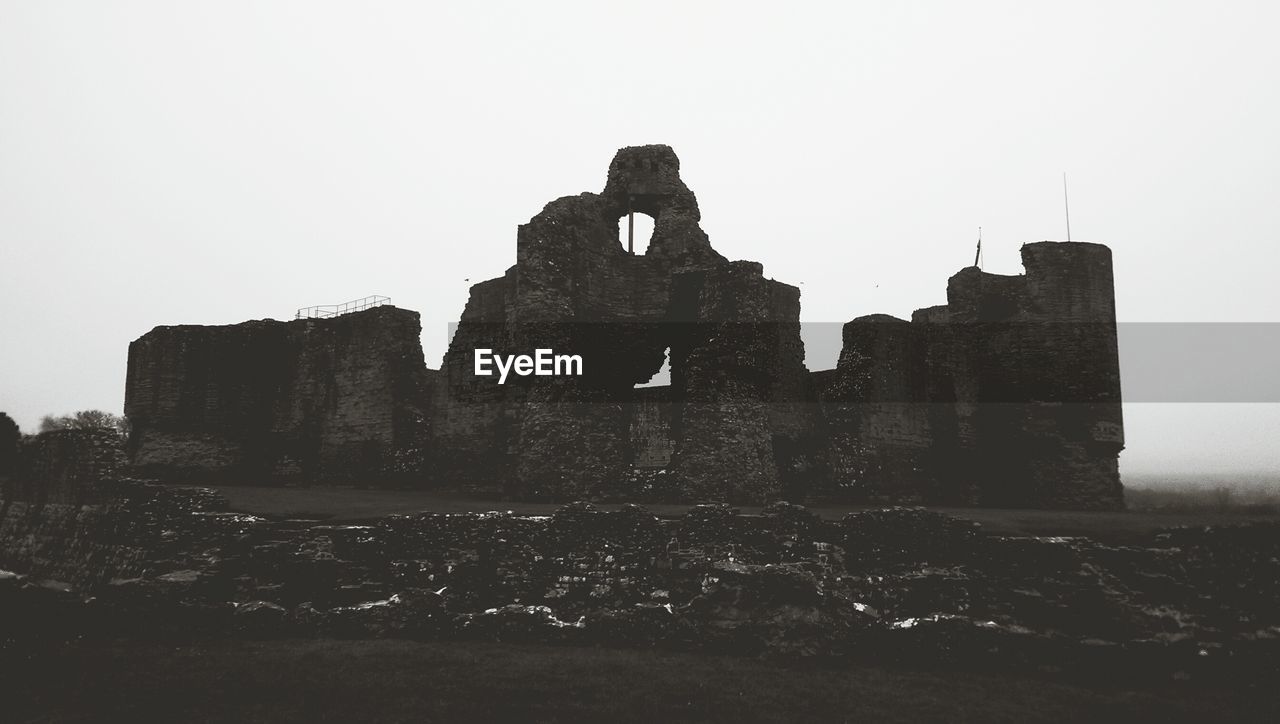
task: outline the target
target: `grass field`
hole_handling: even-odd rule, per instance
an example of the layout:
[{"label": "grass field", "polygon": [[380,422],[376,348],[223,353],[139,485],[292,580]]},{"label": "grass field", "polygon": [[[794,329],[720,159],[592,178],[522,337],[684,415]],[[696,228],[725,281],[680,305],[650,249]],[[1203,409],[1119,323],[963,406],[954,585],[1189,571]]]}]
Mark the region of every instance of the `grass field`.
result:
[{"label": "grass field", "polygon": [[[527,514],[550,514],[560,506],[552,503],[522,503],[447,496],[420,491],[374,490],[334,487],[291,488],[248,486],[210,486],[225,495],[234,510],[272,517],[327,519],[338,521],[358,521],[390,515],[420,512],[475,512],[506,510]],[[1140,540],[1156,529],[1173,526],[1220,524],[1259,519],[1280,521],[1280,515],[1273,513],[1252,513],[1211,509],[1171,512],[1086,512],[977,508],[932,508],[939,511],[979,522],[989,532],[1012,535],[1082,535],[1113,543],[1125,543]],[[866,506],[815,506],[810,509],[825,518],[835,519]],[[645,506],[659,516],[680,516],[690,506],[654,504]],[[760,508],[742,507],[742,513],[758,513]],[[614,509],[617,505],[601,504],[601,509]]]},{"label": "grass field", "polygon": [[549,647],[391,641],[288,640],[273,642],[218,642],[182,645],[127,642],[85,645],[43,653],[11,667],[0,682],[1,718],[14,722],[402,722],[463,721],[755,722],[776,721],[964,722],[1123,721],[1280,721],[1280,698],[1266,688],[1205,688],[1193,682],[1171,682],[1137,690],[1053,682],[1042,677],[964,672],[926,672],[867,667],[836,668],[704,655]]}]

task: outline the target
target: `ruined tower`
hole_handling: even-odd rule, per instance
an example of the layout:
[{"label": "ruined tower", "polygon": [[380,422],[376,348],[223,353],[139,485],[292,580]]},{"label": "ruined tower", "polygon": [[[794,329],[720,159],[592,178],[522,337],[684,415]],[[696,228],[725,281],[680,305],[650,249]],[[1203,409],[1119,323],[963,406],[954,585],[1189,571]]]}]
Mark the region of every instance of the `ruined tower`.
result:
[{"label": "ruined tower", "polygon": [[860,318],[847,325],[840,365],[824,387],[824,410],[831,432],[835,489],[866,499],[906,499],[1009,507],[1114,509],[1124,506],[1117,459],[1124,445],[1111,252],[1104,245],[1078,242],[1039,242],[1022,246],[1025,275],[994,275],[969,266],[948,280],[948,305],[917,310],[910,323],[881,316]]}]

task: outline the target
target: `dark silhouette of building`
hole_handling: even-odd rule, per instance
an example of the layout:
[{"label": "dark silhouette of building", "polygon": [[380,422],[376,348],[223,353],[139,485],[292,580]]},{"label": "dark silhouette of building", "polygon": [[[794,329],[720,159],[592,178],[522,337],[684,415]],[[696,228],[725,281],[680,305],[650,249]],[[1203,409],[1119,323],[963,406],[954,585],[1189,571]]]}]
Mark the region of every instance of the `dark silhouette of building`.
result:
[{"label": "dark silhouette of building", "polygon": [[[558,198],[518,229],[516,262],[503,276],[475,284],[440,370],[429,370],[423,362],[417,313],[385,306],[330,318],[206,327],[158,327],[131,344],[125,409],[133,427],[129,453],[139,470],[160,476],[251,482],[336,480],[495,492],[527,499],[664,497],[692,501],[766,502],[777,498],[950,503],[1037,507],[1114,508],[1124,505],[1116,461],[1123,442],[1110,250],[1099,244],[1039,242],[1022,247],[1025,276],[998,276],[967,267],[948,280],[948,305],[918,310],[910,321],[875,314],[848,322],[837,368],[813,373],[803,367],[799,288],[766,278],[761,263],[728,260],[712,248],[672,148],[657,145],[625,148],[614,157],[603,192]],[[475,374],[475,349],[507,355],[546,349],[582,357],[582,375],[495,377]],[[633,253],[621,220],[637,213],[653,217],[653,235],[644,254]],[[638,388],[669,362],[671,385]]]}]

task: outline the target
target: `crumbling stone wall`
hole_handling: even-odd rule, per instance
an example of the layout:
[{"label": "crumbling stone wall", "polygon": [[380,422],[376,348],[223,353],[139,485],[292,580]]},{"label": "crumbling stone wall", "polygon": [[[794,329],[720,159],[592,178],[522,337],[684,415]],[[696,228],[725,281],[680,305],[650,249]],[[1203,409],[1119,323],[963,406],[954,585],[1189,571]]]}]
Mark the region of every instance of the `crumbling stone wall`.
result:
[{"label": "crumbling stone wall", "polygon": [[845,346],[835,374],[826,380],[822,395],[832,447],[833,484],[856,499],[919,500],[1014,507],[1104,509],[1124,507],[1117,460],[1123,445],[1118,354],[1110,250],[1100,244],[1040,242],[1022,246],[1025,276],[1001,276],[967,267],[948,280],[948,305],[916,311],[911,323],[879,316],[859,318],[845,327]]},{"label": "crumbling stone wall", "polygon": [[708,270],[680,274],[678,281],[686,306],[676,312],[687,316],[683,337],[672,350],[673,384],[684,391],[672,468],[686,483],[691,499],[736,502],[779,499],[783,484],[774,451],[774,435],[782,426],[771,413],[774,402],[791,402],[805,375],[799,342],[799,289],[764,278],[761,265],[750,262],[735,262]]},{"label": "crumbling stone wall", "polygon": [[14,474],[0,491],[0,568],[56,579],[66,584],[79,585],[88,583],[85,574],[88,569],[118,570],[142,555],[138,549],[119,545],[115,533],[120,502],[114,492],[102,484],[122,472],[126,461],[120,436],[112,429],[69,429],[44,432],[23,442]]},{"label": "crumbling stone wall", "polygon": [[671,400],[671,386],[644,388],[637,390],[636,401],[632,403],[629,427],[630,447],[632,454],[631,464],[636,468],[651,469],[665,469],[670,465],[674,449],[674,442],[672,432],[674,406]]},{"label": "crumbling stone wall", "polygon": [[[468,459],[480,462],[468,473],[511,482],[503,491],[520,497],[565,500],[612,495],[647,450],[670,451],[671,469],[683,478],[688,500],[766,500],[777,496],[780,486],[774,451],[775,434],[796,435],[803,426],[791,416],[774,414],[768,406],[776,396],[800,394],[806,382],[798,331],[799,289],[766,279],[759,263],[729,262],[714,250],[698,224],[700,215],[695,197],[679,178],[679,161],[668,146],[646,146],[621,149],[611,164],[604,191],[556,199],[518,230],[516,264],[504,277],[476,285],[444,363],[438,406],[441,412],[432,443],[449,469],[467,476]],[[587,365],[581,378],[507,380],[476,380],[471,357],[477,346],[523,354],[542,347],[583,357]],[[668,437],[660,442],[651,434],[633,444],[636,409],[645,409],[647,397],[634,386],[652,378],[669,355],[672,367],[669,420],[656,429]],[[628,253],[618,230],[619,219],[632,212],[649,214],[656,221],[653,236],[644,255]]]},{"label": "crumbling stone wall", "polygon": [[889,502],[917,502],[936,500],[936,477],[940,471],[931,462],[935,436],[931,418],[925,340],[921,327],[887,315],[873,315],[853,320],[844,326],[842,351],[835,373],[823,392],[823,410],[831,447],[831,476],[817,496],[838,499]]},{"label": "crumbling stone wall", "polygon": [[432,423],[427,444],[431,457],[431,470],[436,480],[446,480],[462,490],[501,490],[502,481],[508,480],[513,466],[516,438],[511,411],[524,391],[520,386],[503,387],[473,375],[473,351],[482,347],[499,353],[510,354],[510,346],[506,339],[506,312],[515,289],[515,267],[511,267],[504,276],[474,284],[438,374],[439,383],[432,390]]},{"label": "crumbling stone wall", "polygon": [[[1026,275],[1002,276],[967,267],[948,280],[948,305],[918,310],[909,322],[879,315],[856,318],[844,328],[844,348],[836,370],[812,373],[803,368],[799,288],[766,278],[761,263],[725,259],[702,230],[696,197],[680,178],[680,161],[668,146],[624,147],[613,157],[603,191],[555,199],[516,231],[516,261],[502,276],[474,285],[438,374],[422,364],[417,314],[385,307],[328,320],[250,322],[230,327],[160,327],[131,344],[126,409],[135,431],[130,453],[141,471],[171,478],[386,482],[549,500],[634,498],[644,491],[685,501],[764,503],[781,498],[1112,509],[1123,504],[1116,460],[1123,443],[1110,251],[1098,244],[1040,242],[1022,247]],[[571,377],[480,377],[473,370],[477,348],[505,356],[546,349],[583,358],[583,375]],[[654,234],[644,254],[629,253],[618,222],[632,212],[654,217]],[[661,394],[635,388],[656,374],[669,358],[672,384]]]},{"label": "crumbling stone wall", "polygon": [[[459,332],[446,358],[440,408],[449,411],[432,447],[446,457],[475,444],[473,474],[513,482],[504,491],[515,496],[560,499],[627,496],[617,485],[650,451],[670,448],[669,479],[685,500],[764,502],[779,497],[1112,509],[1123,504],[1115,458],[1123,446],[1110,251],[1097,244],[1028,244],[1023,249],[1026,276],[1000,276],[965,268],[948,282],[948,305],[918,311],[910,322],[873,315],[847,324],[841,362],[832,373],[809,373],[803,369],[798,288],[766,279],[758,263],[725,261],[699,228],[696,198],[680,180],[676,155],[664,145],[622,149],[614,158],[604,192],[557,199],[518,231],[516,264],[504,277],[475,286],[463,322],[484,320],[485,333]],[[526,352],[539,345],[580,352],[593,363],[585,379],[537,381],[502,390],[476,381],[469,366],[477,338],[496,349]],[[629,387],[653,374],[669,349],[672,368],[670,422],[656,427],[636,422],[638,394]],[[642,257],[624,252],[616,221],[631,210],[656,218],[654,237]]]},{"label": "crumbling stone wall", "polygon": [[94,499],[94,486],[98,481],[111,478],[122,471],[127,462],[120,436],[116,431],[107,429],[69,429],[43,432],[22,443],[16,472],[6,493],[7,497],[43,503],[47,502],[74,505]]},{"label": "crumbling stone wall", "polygon": [[1022,246],[1026,276],[1004,278],[970,269],[953,276],[948,288],[950,319],[954,336],[951,378],[959,401],[968,403],[958,420],[972,453],[972,475],[982,481],[977,503],[1033,507],[1114,508],[1124,505],[1116,460],[1123,445],[1118,355],[1110,249],[1099,244],[1042,242]]},{"label": "crumbling stone wall", "polygon": [[247,322],[239,325],[158,327],[130,345],[125,411],[132,424],[131,449],[134,464],[141,472],[168,478],[235,481],[340,480],[369,483],[421,475],[427,427],[431,375],[422,359],[418,313],[389,306],[326,319]]}]

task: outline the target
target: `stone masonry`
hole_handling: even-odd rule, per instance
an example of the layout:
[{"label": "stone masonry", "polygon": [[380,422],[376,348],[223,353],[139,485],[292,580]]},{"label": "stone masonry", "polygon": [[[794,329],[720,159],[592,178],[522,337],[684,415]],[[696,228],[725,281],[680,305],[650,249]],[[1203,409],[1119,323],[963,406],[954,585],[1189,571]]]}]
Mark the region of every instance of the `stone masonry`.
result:
[{"label": "stone masonry", "polygon": [[247,322],[239,325],[158,327],[130,344],[125,412],[132,425],[130,452],[137,470],[169,479],[234,480],[249,483],[283,482],[293,480],[391,482],[420,473],[432,373],[423,361],[417,312],[379,306],[364,312],[327,319]]},{"label": "stone masonry", "polygon": [[[132,463],[147,476],[258,483],[333,481],[409,486],[532,499],[666,499],[690,502],[765,503],[776,499],[907,502],[1106,509],[1124,505],[1117,464],[1123,440],[1110,251],[1099,244],[1041,242],[1023,246],[1024,276],[998,276],[967,267],[948,280],[948,305],[918,310],[910,321],[874,314],[846,324],[843,349],[836,369],[810,373],[803,365],[799,288],[767,278],[759,262],[729,260],[712,247],[673,149],[657,145],[622,148],[613,159],[603,191],[556,199],[517,230],[515,263],[502,276],[475,284],[439,372],[425,367],[415,312],[383,307],[324,320],[250,322],[224,327],[159,327],[131,344],[125,412],[133,424]],[[582,376],[498,378],[475,376],[472,357],[477,347],[526,355],[542,347],[583,357]],[[644,253],[630,253],[618,222],[636,212],[654,218],[653,237]],[[638,388],[670,360],[671,385]]]}]

